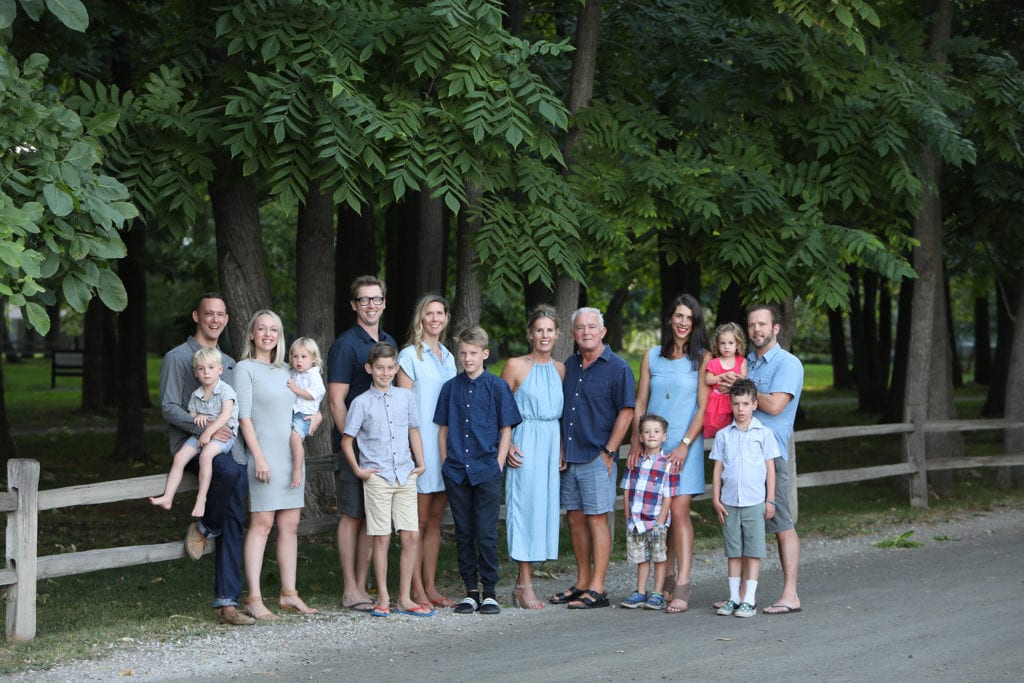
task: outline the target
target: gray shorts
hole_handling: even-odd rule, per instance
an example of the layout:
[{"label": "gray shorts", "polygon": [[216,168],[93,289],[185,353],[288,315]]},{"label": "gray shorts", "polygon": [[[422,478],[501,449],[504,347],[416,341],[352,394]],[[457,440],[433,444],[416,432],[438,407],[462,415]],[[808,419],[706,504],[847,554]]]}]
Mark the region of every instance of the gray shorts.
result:
[{"label": "gray shorts", "polygon": [[336,490],[339,513],[360,520],[365,518],[364,494],[363,481],[355,475],[343,453],[339,453],[339,467],[336,473]]},{"label": "gray shorts", "polygon": [[726,558],[750,557],[763,559],[766,555],[765,526],[765,502],[755,505],[740,507],[725,505],[727,514],[723,531]]},{"label": "gray shorts", "polygon": [[605,514],[613,510],[615,505],[615,480],[616,468],[609,474],[604,458],[599,456],[589,463],[569,463],[560,478],[560,507],[565,510],[582,510],[585,515],[594,515]]},{"label": "gray shorts", "polygon": [[656,562],[663,562],[667,560],[667,531],[665,527],[656,527],[644,532],[638,532],[627,528],[626,547],[626,561],[633,564],[640,564],[652,560]]},{"label": "gray shorts", "polygon": [[774,534],[794,529],[795,527],[791,514],[789,494],[789,478],[787,461],[780,457],[773,459],[776,474],[775,495],[776,504],[774,517],[766,522],[766,531]]}]

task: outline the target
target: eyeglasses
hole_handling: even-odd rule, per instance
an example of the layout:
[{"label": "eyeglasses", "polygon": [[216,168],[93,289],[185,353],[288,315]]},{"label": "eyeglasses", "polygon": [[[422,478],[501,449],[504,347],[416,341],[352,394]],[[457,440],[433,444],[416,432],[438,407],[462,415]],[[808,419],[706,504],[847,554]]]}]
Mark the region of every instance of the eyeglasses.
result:
[{"label": "eyeglasses", "polygon": [[378,306],[384,303],[384,297],[380,296],[368,297],[359,297],[354,300],[359,306],[366,307],[371,304]]}]

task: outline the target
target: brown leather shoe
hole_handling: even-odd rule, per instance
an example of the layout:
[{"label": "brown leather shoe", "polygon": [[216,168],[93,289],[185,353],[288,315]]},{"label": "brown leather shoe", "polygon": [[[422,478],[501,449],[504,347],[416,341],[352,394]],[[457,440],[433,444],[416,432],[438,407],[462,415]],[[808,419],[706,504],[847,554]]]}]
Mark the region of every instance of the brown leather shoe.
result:
[{"label": "brown leather shoe", "polygon": [[198,560],[205,552],[208,544],[208,540],[199,529],[197,523],[193,522],[189,526],[187,530],[184,542],[185,553],[193,560]]},{"label": "brown leather shoe", "polygon": [[229,608],[225,607],[220,610],[219,617],[219,622],[223,624],[240,626],[241,625],[252,625],[256,623],[256,619],[233,607]]}]

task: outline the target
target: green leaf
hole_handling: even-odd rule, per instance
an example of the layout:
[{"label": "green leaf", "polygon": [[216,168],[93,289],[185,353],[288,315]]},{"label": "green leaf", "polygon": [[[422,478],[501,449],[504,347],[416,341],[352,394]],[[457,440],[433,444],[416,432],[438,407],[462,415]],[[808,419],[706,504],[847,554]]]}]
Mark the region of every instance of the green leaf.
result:
[{"label": "green leaf", "polygon": [[116,129],[120,116],[120,111],[115,111],[98,114],[90,118],[86,123],[86,128],[90,135],[101,136],[106,135]]},{"label": "green leaf", "polygon": [[13,242],[4,240],[0,242],[0,261],[15,269],[20,269],[23,264],[22,253],[25,247],[19,242]]},{"label": "green leaf", "polygon": [[24,309],[29,326],[42,335],[46,335],[50,328],[50,319],[44,307],[37,303],[33,302],[26,302]]},{"label": "green leaf", "polygon": [[53,214],[57,216],[66,216],[71,213],[74,208],[74,201],[72,197],[52,183],[43,186],[43,194],[48,207]]},{"label": "green leaf", "polygon": [[89,22],[88,14],[85,5],[79,0],[45,0],[46,7],[65,25],[73,30],[83,32],[87,29]]},{"label": "green leaf", "polygon": [[98,293],[101,300],[106,307],[113,311],[123,311],[127,304],[127,294],[123,284],[119,278],[113,271],[108,268],[102,268],[99,273],[99,280]]},{"label": "green leaf", "polygon": [[74,143],[64,159],[64,162],[72,165],[81,170],[87,170],[99,163],[100,159],[99,151],[96,144],[81,140]]},{"label": "green leaf", "polygon": [[24,10],[31,20],[38,21],[45,10],[45,5],[44,0],[20,0],[21,7]]},{"label": "green leaf", "polygon": [[17,9],[15,0],[0,0],[0,29],[7,29],[12,25],[17,14]]},{"label": "green leaf", "polygon": [[64,279],[62,285],[62,290],[66,301],[75,311],[84,312],[88,306],[89,301],[91,297],[89,289],[85,283],[74,273],[69,273]]}]

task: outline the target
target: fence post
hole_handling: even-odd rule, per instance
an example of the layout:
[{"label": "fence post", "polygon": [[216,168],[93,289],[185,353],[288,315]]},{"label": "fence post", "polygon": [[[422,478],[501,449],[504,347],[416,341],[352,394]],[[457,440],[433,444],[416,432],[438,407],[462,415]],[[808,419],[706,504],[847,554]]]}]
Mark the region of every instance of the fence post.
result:
[{"label": "fence post", "polygon": [[924,406],[915,407],[910,410],[909,417],[913,425],[913,431],[903,435],[904,445],[904,459],[915,465],[916,469],[910,476],[909,486],[910,492],[910,505],[915,508],[928,508],[928,494],[926,452],[926,441],[924,427],[926,418]]},{"label": "fence post", "polygon": [[787,471],[789,479],[789,498],[790,512],[794,527],[796,526],[798,520],[799,512],[797,477],[797,469],[795,440],[792,434],[787,445]]},{"label": "fence post", "polygon": [[9,641],[30,641],[34,639],[36,628],[38,497],[38,489],[40,466],[38,461],[27,459],[13,459],[8,462],[8,490],[18,495],[18,510],[8,514],[6,533],[6,565],[17,573],[17,582],[7,588],[6,623],[6,636]]}]

